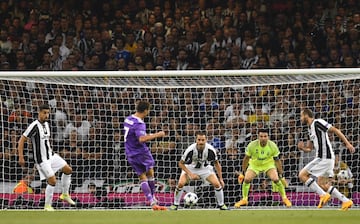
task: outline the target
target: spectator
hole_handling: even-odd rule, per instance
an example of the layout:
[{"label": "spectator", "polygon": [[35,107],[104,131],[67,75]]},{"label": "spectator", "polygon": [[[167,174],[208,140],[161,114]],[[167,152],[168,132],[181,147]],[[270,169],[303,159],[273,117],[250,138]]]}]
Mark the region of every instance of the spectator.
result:
[{"label": "spectator", "polygon": [[258,104],[257,103],[255,110],[255,112],[252,112],[248,117],[248,122],[250,123],[261,122],[265,122],[265,123],[269,122],[269,120],[270,116],[262,111],[262,105]]},{"label": "spectator", "polygon": [[102,178],[105,173],[102,172],[102,163],[101,159],[103,154],[106,150],[106,148],[107,144],[105,140],[104,142],[100,133],[95,127],[91,127],[89,130],[89,136],[87,140],[82,143],[82,149],[81,153],[83,161],[82,165],[84,166],[84,174],[86,174],[82,177],[89,178]]},{"label": "spectator", "polygon": [[[231,152],[232,150],[241,151],[245,146],[246,137],[245,134],[245,129],[243,128],[236,128],[236,127],[232,129],[232,132],[230,136],[225,142],[225,147],[226,151],[230,150]],[[241,157],[244,156],[242,153],[239,153]]]},{"label": "spectator", "polygon": [[27,175],[22,179],[21,179],[15,187],[14,186],[13,193],[20,194],[30,194],[34,193],[34,191],[32,187],[30,185],[31,183],[34,179],[34,175]]},{"label": "spectator", "polygon": [[249,45],[250,46],[247,46],[245,51],[244,58],[241,62],[242,68],[245,69],[251,69],[253,65],[257,63],[258,61],[258,57],[255,56],[253,47]]},{"label": "spectator", "polygon": [[351,198],[354,185],[353,186],[354,181],[354,177],[351,171],[351,170],[345,162],[341,161],[339,167],[340,169],[335,171],[336,177],[336,183],[335,183],[341,193],[345,195],[346,197],[350,197]]},{"label": "spectator", "polygon": [[172,153],[172,151],[174,151],[176,147],[176,138],[175,133],[177,133],[173,130],[170,130],[169,125],[165,123],[157,130],[162,130],[165,132],[166,136],[159,139],[153,143],[152,143],[150,148],[152,153],[157,153],[161,154]]},{"label": "spectator", "polygon": [[65,131],[67,124],[68,117],[64,109],[64,102],[62,101],[57,101],[56,104],[55,112],[53,122],[56,124],[52,126],[56,127],[54,128],[56,129],[52,132],[55,133],[54,138],[54,144],[53,144],[55,149],[58,149],[58,147],[62,146],[65,140]]},{"label": "spectator", "polygon": [[211,145],[220,152],[224,150],[225,148],[225,143],[223,135],[221,133],[221,128],[219,123],[218,122],[214,122],[214,119],[209,119],[206,124],[207,140],[210,145]]},{"label": "spectator", "polygon": [[64,135],[65,138],[69,138],[70,133],[74,131],[75,130],[76,131],[78,140],[80,140],[84,141],[88,139],[89,132],[90,126],[91,128],[90,122],[84,119],[82,114],[78,113],[73,117],[73,120],[70,120],[68,124],[67,124],[65,128]]}]

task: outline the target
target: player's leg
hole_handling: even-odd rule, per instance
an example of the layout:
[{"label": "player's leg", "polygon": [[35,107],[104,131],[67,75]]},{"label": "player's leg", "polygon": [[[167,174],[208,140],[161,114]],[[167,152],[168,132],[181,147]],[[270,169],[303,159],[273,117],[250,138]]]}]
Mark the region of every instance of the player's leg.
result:
[{"label": "player's leg", "polygon": [[212,173],[206,177],[206,180],[213,186],[215,190],[215,194],[218,204],[219,208],[222,210],[228,210],[228,208],[224,203],[224,195],[222,186],[220,182],[215,173]]},{"label": "player's leg", "polygon": [[59,169],[62,173],[61,179],[62,193],[60,196],[60,199],[65,201],[72,205],[76,204],[71,198],[69,194],[69,190],[71,182],[71,179],[72,169],[66,162],[66,161],[57,154],[54,154],[50,160],[51,166],[51,168],[55,174]]},{"label": "player's leg", "polygon": [[155,188],[155,185],[154,170],[155,169],[151,168],[146,172],[146,179],[152,195],[154,199]]},{"label": "player's leg", "polygon": [[331,181],[328,177],[326,177],[320,176],[322,177],[318,177],[318,183],[321,188],[332,196],[342,201],[342,205],[341,210],[347,211],[351,206],[352,208],[353,203],[352,201],[339,191],[336,187],[332,186]]},{"label": "player's leg", "polygon": [[235,203],[234,207],[237,208],[248,204],[248,196],[250,188],[250,184],[253,179],[258,175],[258,172],[253,167],[252,169],[250,165],[249,167],[245,173],[244,181],[242,185],[242,199],[236,203]]},{"label": "player's leg", "polygon": [[152,167],[146,174],[149,187],[150,187],[151,193],[155,199],[154,192],[155,194],[155,185],[154,170]]},{"label": "player's leg", "polygon": [[138,175],[140,181],[140,185],[143,192],[145,196],[150,203],[151,205],[156,204],[155,200],[154,200],[152,192],[150,187],[148,183],[147,174],[147,172],[151,172],[150,169],[149,171],[141,173],[142,174]]},{"label": "player's leg", "polygon": [[248,199],[249,189],[250,189],[250,185],[252,181],[257,175],[256,171],[255,171],[252,169],[247,169],[246,173],[245,174],[244,180],[242,188],[242,195],[243,199]]},{"label": "player's leg", "polygon": [[154,204],[153,196],[147,180],[147,175],[145,174],[149,171],[147,171],[145,166],[143,165],[141,161],[139,161],[135,158],[130,158],[128,161],[131,166],[138,176],[140,182],[140,186],[142,190],[142,191],[146,198],[150,203],[150,204]]},{"label": "player's leg", "polygon": [[69,204],[73,205],[77,204],[71,199],[69,192],[69,189],[71,184],[71,180],[72,168],[67,164],[61,169],[62,173],[61,179],[62,189],[62,194],[60,195],[60,199],[63,200],[67,201]]},{"label": "player's leg", "polygon": [[52,206],[53,196],[56,183],[56,180],[55,173],[52,168],[50,160],[46,160],[48,161],[45,161],[40,164],[36,164],[36,167],[39,172],[41,181],[42,180],[47,180],[47,185],[45,191],[45,205],[44,210],[49,211],[54,211],[53,207]]},{"label": "player's leg", "polygon": [[[148,167],[146,172],[139,175],[140,183],[141,183],[141,187],[146,197],[150,203],[152,207],[153,210],[167,210],[167,208],[163,206],[158,205],[158,202],[154,196],[155,189],[154,176],[154,170],[152,167]],[[149,184],[149,177],[153,182],[153,186]]]},{"label": "player's leg", "polygon": [[266,174],[271,180],[275,185],[279,192],[282,198],[286,198],[285,188],[284,187],[280,180],[277,172],[275,168],[273,168],[269,169],[266,173]]},{"label": "player's leg", "polygon": [[45,191],[45,203],[44,210],[48,211],[52,211],[54,210],[52,206],[53,196],[56,183],[56,178],[54,175],[47,178],[47,185]]},{"label": "player's leg", "polygon": [[[308,187],[315,192],[320,196],[320,201],[318,205],[318,208],[322,208],[324,204],[325,204],[330,200],[331,196],[331,195],[323,190],[317,183],[315,179],[310,176],[311,175],[318,177],[322,176],[324,174],[324,170],[323,165],[325,165],[321,163],[321,159],[316,158],[304,167],[299,173],[299,179]],[[325,164],[328,166],[329,166],[329,164]]]},{"label": "player's leg", "polygon": [[153,168],[155,164],[155,162],[151,154],[147,154],[149,155],[144,155],[141,157],[128,157],[128,161],[131,166],[137,174],[140,181],[140,186],[146,198],[150,203],[154,210],[164,210],[167,208],[160,206],[157,205],[157,201],[154,199],[153,194],[148,182],[148,176],[154,176],[154,172]]},{"label": "player's leg", "polygon": [[183,187],[188,183],[189,179],[185,172],[183,170],[178,181],[178,183],[175,189],[174,196],[174,200],[173,205],[169,208],[172,210],[177,210],[178,207],[180,203],[181,197],[183,193]]},{"label": "player's leg", "polygon": [[289,199],[288,199],[286,195],[285,188],[279,178],[278,173],[276,169],[277,168],[270,168],[266,173],[269,178],[273,181],[281,196],[284,204],[288,207],[291,207],[292,205],[292,204]]}]

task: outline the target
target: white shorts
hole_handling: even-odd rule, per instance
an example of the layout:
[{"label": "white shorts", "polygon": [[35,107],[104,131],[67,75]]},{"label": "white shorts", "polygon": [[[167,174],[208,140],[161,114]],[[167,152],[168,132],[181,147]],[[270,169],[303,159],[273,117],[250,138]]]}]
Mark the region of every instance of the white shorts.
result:
[{"label": "white shorts", "polygon": [[316,158],[313,160],[304,167],[304,169],[308,171],[311,174],[316,177],[334,177],[334,172],[333,172],[335,161],[334,159],[326,159]]},{"label": "white shorts", "polygon": [[67,163],[66,161],[57,154],[55,153],[50,159],[45,161],[40,164],[36,164],[36,167],[39,172],[41,181],[42,180],[47,179],[55,175],[56,172],[64,167]]},{"label": "white shorts", "polygon": [[[189,171],[196,175],[200,176],[200,178],[204,181],[206,181],[206,178],[210,176],[211,174],[215,174],[213,167],[214,166],[209,165],[205,167],[201,168],[194,168],[193,166],[189,165],[185,165]],[[187,174],[183,170],[181,174]]]}]

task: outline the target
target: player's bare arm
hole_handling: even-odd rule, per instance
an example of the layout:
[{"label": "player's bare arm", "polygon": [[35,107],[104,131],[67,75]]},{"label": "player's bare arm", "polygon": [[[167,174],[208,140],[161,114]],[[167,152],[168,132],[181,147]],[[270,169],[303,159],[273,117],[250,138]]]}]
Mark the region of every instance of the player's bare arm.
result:
[{"label": "player's bare arm", "polygon": [[306,144],[302,141],[299,141],[298,144],[298,148],[303,151],[306,152],[310,152],[313,148],[312,142],[311,141],[307,141]]},{"label": "player's bare arm", "polygon": [[242,172],[245,172],[248,166],[250,158],[249,156],[245,155],[245,156],[242,162]]},{"label": "player's bare arm", "polygon": [[150,141],[157,138],[163,137],[165,136],[165,132],[164,131],[160,131],[158,132],[153,134],[149,134],[145,135],[139,137],[139,142],[143,143],[144,142]]},{"label": "player's bare arm", "polygon": [[277,169],[279,175],[281,178],[283,174],[283,170],[281,161],[278,157],[274,157],[275,165]]},{"label": "player's bare arm", "polygon": [[23,167],[25,166],[25,162],[23,152],[24,148],[24,144],[27,139],[24,135],[22,135],[19,140],[18,144],[18,148],[19,164],[22,168]]},{"label": "player's bare arm", "polygon": [[190,180],[197,180],[201,178],[198,175],[194,174],[188,169],[187,168],[185,165],[185,161],[181,160],[179,162],[179,166],[187,175]]},{"label": "player's bare arm", "polygon": [[220,183],[223,188],[225,185],[224,180],[223,182],[222,172],[222,168],[220,163],[217,159],[214,163],[214,166],[216,171],[219,178]]},{"label": "player's bare arm", "polygon": [[355,148],[353,146],[348,140],[345,136],[340,130],[333,126],[329,129],[329,131],[334,133],[343,141],[350,153],[354,153],[355,152]]}]

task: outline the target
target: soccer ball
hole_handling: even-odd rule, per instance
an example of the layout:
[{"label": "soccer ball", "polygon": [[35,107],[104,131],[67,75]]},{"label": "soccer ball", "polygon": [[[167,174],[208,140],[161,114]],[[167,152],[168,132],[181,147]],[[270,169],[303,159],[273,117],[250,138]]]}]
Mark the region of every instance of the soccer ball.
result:
[{"label": "soccer ball", "polygon": [[350,177],[348,170],[340,170],[338,174],[337,175],[338,179],[349,179]]},{"label": "soccer ball", "polygon": [[193,206],[197,203],[199,198],[198,197],[195,193],[191,192],[188,192],[184,197],[184,202],[186,206]]}]

